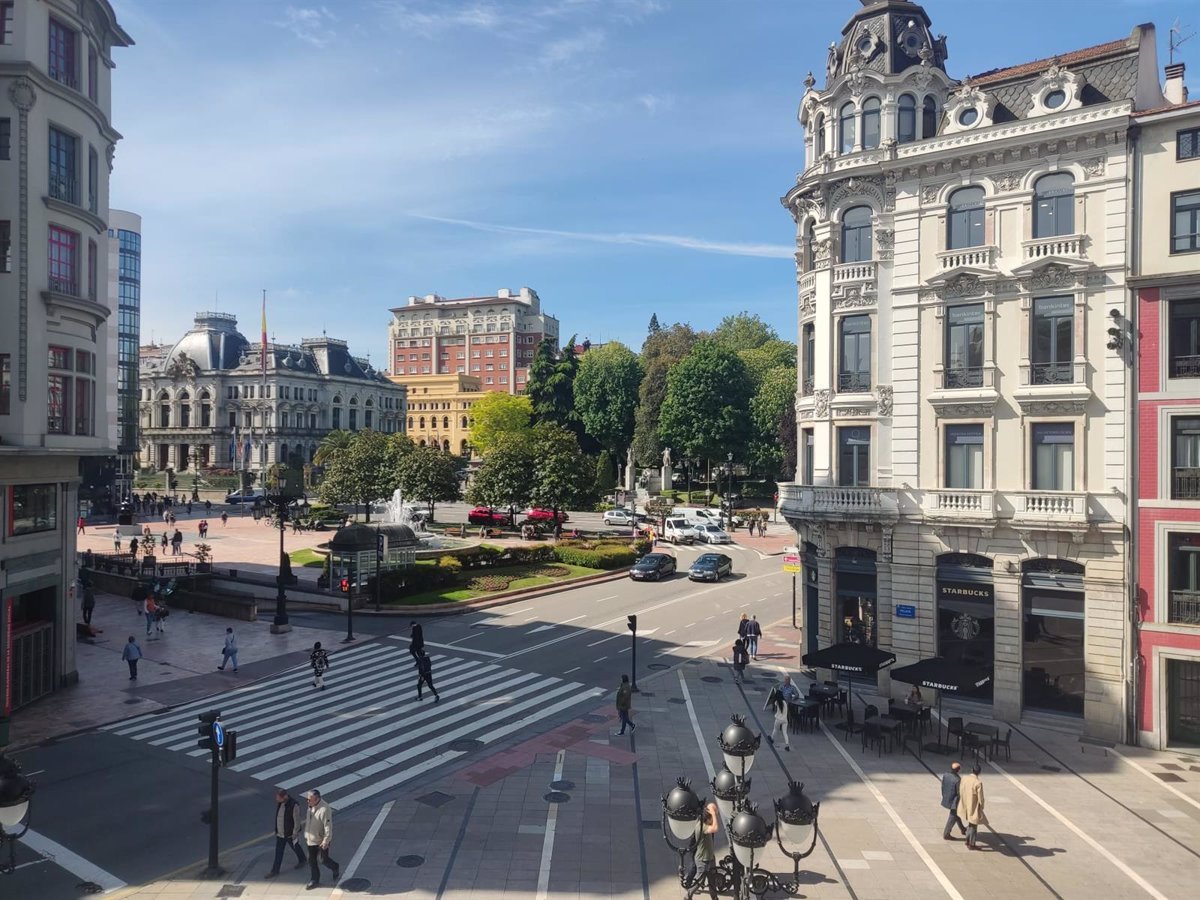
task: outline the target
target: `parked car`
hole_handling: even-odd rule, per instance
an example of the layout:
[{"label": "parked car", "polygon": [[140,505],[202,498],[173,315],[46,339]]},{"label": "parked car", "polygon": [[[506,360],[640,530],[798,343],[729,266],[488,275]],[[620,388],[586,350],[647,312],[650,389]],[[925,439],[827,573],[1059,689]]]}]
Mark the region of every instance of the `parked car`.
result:
[{"label": "parked car", "polygon": [[239,491],[231,492],[225,497],[225,504],[231,504],[249,503],[252,504],[265,502],[265,495],[262,489],[255,489],[244,492]]},{"label": "parked car", "polygon": [[662,539],[671,543],[677,543],[691,544],[697,539],[695,528],[687,519],[674,517],[666,519],[662,535]]},{"label": "parked car", "polygon": [[[554,522],[554,512],[548,509],[532,508],[523,513],[527,518],[535,522]],[[559,511],[557,515],[560,523],[568,521],[569,517],[567,513],[563,511]]]},{"label": "parked car", "polygon": [[629,527],[635,520],[635,516],[629,509],[618,508],[606,511],[603,515],[603,522],[607,526]]},{"label": "parked car", "polygon": [[[697,521],[722,525],[728,521],[728,517],[722,510],[706,507],[677,507],[673,510],[673,514]],[[733,520],[735,526],[740,526],[744,523],[741,517],[734,515]]]},{"label": "parked car", "polygon": [[729,534],[717,524],[707,523],[702,523],[696,528],[697,537],[700,542],[711,544],[729,544],[733,542]]},{"label": "parked car", "polygon": [[499,511],[486,507],[478,506],[470,510],[468,514],[468,522],[472,525],[499,526],[503,526],[508,524],[509,518],[507,513]]},{"label": "parked car", "polygon": [[629,574],[632,580],[650,580],[657,581],[666,576],[674,575],[677,570],[677,564],[675,558],[669,554],[651,553],[640,558],[631,568]]},{"label": "parked car", "polygon": [[704,553],[695,560],[688,570],[688,576],[690,580],[709,581],[718,581],[722,576],[732,574],[732,560],[729,556],[719,553]]}]

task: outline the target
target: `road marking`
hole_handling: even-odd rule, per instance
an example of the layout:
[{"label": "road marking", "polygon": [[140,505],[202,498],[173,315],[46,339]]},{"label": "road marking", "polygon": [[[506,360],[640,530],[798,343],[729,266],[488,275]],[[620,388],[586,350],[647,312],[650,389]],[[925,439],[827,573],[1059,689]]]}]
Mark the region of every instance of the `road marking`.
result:
[{"label": "road marking", "polygon": [[677,629],[673,629],[673,630],[666,632],[664,636],[665,637],[669,636],[675,633],[676,633]]},{"label": "road marking", "polygon": [[630,652],[631,648],[627,647],[619,651],[619,653],[623,653]]},{"label": "road marking", "polygon": [[587,645],[589,647],[593,647],[606,642],[617,638],[622,637],[622,634],[618,633],[594,642]]},{"label": "road marking", "polygon": [[100,886],[106,893],[126,887],[126,883],[114,875],[85,859],[62,845],[30,828],[21,839],[22,843],[39,854],[52,860],[59,866],[83,882],[89,881]]},{"label": "road marking", "polygon": [[526,633],[527,635],[531,635],[539,632],[553,629],[560,626],[553,624],[547,624],[535,628]]},{"label": "road marking", "polygon": [[[540,864],[536,900],[546,900],[548,893],[548,889],[557,815],[558,804],[550,804],[547,814],[544,839]],[[562,779],[565,750],[560,749],[557,753],[553,781],[558,782]]]},{"label": "road marking", "polygon": [[598,602],[604,602],[610,600],[617,599],[620,595],[614,595],[612,596],[600,598],[594,602],[600,603]]},{"label": "road marking", "polygon": [[598,663],[608,658],[606,657],[608,656],[603,656],[593,661],[593,663]]},{"label": "road marking", "polygon": [[485,633],[480,631],[466,637],[451,642],[446,646],[451,647],[456,647],[461,643],[481,636]]},{"label": "road marking", "polygon": [[572,622],[577,621],[586,617],[585,615],[581,615],[565,620],[558,624],[569,624]]},{"label": "road marking", "polygon": [[509,654],[480,650],[469,648],[463,648],[448,644],[426,642],[426,646],[436,647],[446,649],[462,650],[460,651],[486,656],[493,658],[504,658]]},{"label": "road marking", "polygon": [[697,743],[705,762],[707,772],[710,778],[715,777],[716,771],[708,747],[703,738],[688,687],[682,669],[678,669],[677,673],[685,703]]},{"label": "road marking", "polygon": [[[391,810],[395,801],[387,801],[380,810],[356,851],[344,870],[344,879],[348,880],[352,878],[370,846],[374,840]],[[330,894],[330,900],[339,900],[343,895],[342,889],[338,887]]]},{"label": "road marking", "polygon": [[564,672],[564,675],[567,675],[579,670],[581,667],[577,666]]},{"label": "road marking", "polygon": [[1128,764],[1149,778],[1152,782],[1176,795],[1178,797],[1196,808],[1200,809],[1200,802],[1185,794],[1171,785],[1161,781],[1151,772],[1134,760],[1114,748],[1106,748],[1111,752]]}]

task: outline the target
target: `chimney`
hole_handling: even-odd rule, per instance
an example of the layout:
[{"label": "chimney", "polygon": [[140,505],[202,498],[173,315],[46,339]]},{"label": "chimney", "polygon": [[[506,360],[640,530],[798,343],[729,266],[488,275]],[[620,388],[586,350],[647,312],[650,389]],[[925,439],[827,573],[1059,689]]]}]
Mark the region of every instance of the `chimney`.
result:
[{"label": "chimney", "polygon": [[1164,86],[1164,96],[1170,104],[1175,105],[1186,103],[1188,99],[1188,90],[1184,80],[1185,66],[1184,62],[1170,63],[1165,68],[1166,79]]}]

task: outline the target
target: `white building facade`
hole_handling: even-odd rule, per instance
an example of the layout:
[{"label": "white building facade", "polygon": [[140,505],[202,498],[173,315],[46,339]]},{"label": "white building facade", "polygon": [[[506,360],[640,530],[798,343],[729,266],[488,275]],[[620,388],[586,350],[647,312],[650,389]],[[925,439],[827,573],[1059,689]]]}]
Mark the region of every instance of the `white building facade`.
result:
[{"label": "white building facade", "polygon": [[[1129,300],[1125,284],[1127,224],[1127,133],[1132,111],[1160,104],[1152,27],[1139,27],[1126,39],[957,81],[945,72],[946,46],[921,7],[906,0],[879,0],[856,11],[828,56],[824,89],[810,76],[798,116],[806,132],[806,167],[783,201],[796,220],[799,299],[798,471],[795,482],[780,485],[780,510],[796,530],[804,561],[804,600],[810,647],[849,640],[893,650],[901,664],[939,655],[992,669],[994,681],[977,695],[999,718],[1015,721],[1031,710],[1082,716],[1087,733],[1111,739],[1125,736],[1129,711],[1130,607],[1127,589],[1130,408]],[[885,670],[879,689],[891,691]]]}]

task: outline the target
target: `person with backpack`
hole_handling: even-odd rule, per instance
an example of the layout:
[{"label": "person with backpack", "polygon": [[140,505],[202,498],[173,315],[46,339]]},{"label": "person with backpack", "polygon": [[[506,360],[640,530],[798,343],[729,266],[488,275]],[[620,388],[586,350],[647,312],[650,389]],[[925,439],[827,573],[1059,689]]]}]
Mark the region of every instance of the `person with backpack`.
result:
[{"label": "person with backpack", "polygon": [[275,841],[274,861],[271,870],[263,876],[267,879],[275,878],[279,875],[285,848],[289,846],[293,849],[297,857],[296,869],[303,868],[308,861],[303,847],[305,818],[305,814],[300,811],[297,801],[291,797],[286,789],[280,787],[276,792],[276,809],[274,829]]},{"label": "person with backpack", "polygon": [[432,675],[431,660],[422,648],[416,659],[416,666],[418,673],[418,678],[417,689],[418,693],[417,700],[423,699],[423,686],[427,685],[434,695],[435,699],[435,704],[440,702],[440,697],[432,681]]},{"label": "person with backpack", "polygon": [[238,672],[238,649],[236,639],[232,627],[227,627],[223,648],[223,663],[217,667],[220,670],[224,670],[227,664],[232,661],[234,673]]},{"label": "person with backpack", "polygon": [[328,652],[322,648],[320,641],[314,643],[314,647],[310,655],[310,665],[313,671],[313,687],[320,690],[325,690],[323,678],[324,674],[330,667]]},{"label": "person with backpack", "polygon": [[411,637],[409,651],[415,661],[424,650],[425,644],[423,634],[423,628],[416,619],[411,620],[410,633]]}]

